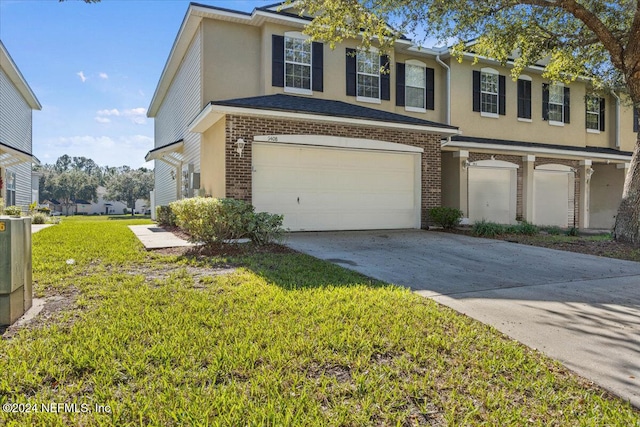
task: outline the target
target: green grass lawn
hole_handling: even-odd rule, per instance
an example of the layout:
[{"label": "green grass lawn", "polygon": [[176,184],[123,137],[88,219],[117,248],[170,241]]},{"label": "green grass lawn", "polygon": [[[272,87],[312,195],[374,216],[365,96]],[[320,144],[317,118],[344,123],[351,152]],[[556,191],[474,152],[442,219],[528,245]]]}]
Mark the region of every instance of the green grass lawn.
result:
[{"label": "green grass lawn", "polygon": [[[483,325],[399,287],[373,282],[358,274],[304,255],[287,253],[250,255],[202,260],[146,252],[126,226],[146,220],[110,220],[104,217],[73,217],[34,235],[34,277],[37,294],[50,297],[63,295],[72,301],[68,307],[0,342],[0,403],[32,404],[77,403],[78,412],[44,413],[0,413],[0,425],[31,426],[267,426],[558,425],[640,425],[640,415],[634,408],[569,373],[558,364]],[[109,407],[111,413],[83,412],[96,406]]]}]

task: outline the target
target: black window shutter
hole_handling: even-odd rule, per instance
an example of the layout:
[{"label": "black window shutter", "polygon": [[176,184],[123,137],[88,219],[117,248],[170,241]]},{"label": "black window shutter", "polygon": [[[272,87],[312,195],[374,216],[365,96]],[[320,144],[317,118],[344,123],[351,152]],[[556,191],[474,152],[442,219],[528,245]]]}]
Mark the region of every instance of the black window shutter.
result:
[{"label": "black window shutter", "polygon": [[604,98],[600,98],[600,131],[605,131],[605,100]]},{"label": "black window shutter", "polygon": [[633,111],[633,132],[638,132],[639,130],[639,122],[638,124],[639,117],[639,113],[638,108],[634,106]]},{"label": "black window shutter", "polygon": [[435,78],[434,74],[435,72],[433,68],[428,68],[427,66],[426,71],[426,109],[431,110],[435,110]]},{"label": "black window shutter", "polygon": [[319,42],[312,42],[312,90],[315,91],[323,92],[323,43]]},{"label": "black window shutter", "polygon": [[570,124],[570,88],[566,87],[564,89],[564,123]]},{"label": "black window shutter", "polygon": [[272,86],[280,87],[284,87],[284,37],[277,35],[272,35]]},{"label": "black window shutter", "polygon": [[357,78],[356,73],[356,50],[354,49],[346,48],[346,96],[356,96],[356,82]]},{"label": "black window shutter", "polygon": [[396,64],[396,106],[405,106],[405,64],[398,62]]},{"label": "black window shutter", "polygon": [[390,61],[388,55],[380,55],[380,66],[381,70],[380,77],[380,95],[382,100],[390,100]]},{"label": "black window shutter", "polygon": [[480,100],[481,96],[480,87],[480,72],[474,70],[473,73],[473,111],[480,111]]},{"label": "black window shutter", "polygon": [[548,120],[549,102],[549,84],[543,83],[542,88],[542,115],[544,121]]},{"label": "black window shutter", "polygon": [[500,115],[506,115],[506,79],[504,75],[499,75],[498,84],[498,111]]},{"label": "black window shutter", "polygon": [[517,87],[518,109],[517,113],[519,118],[531,119],[531,81],[519,79],[517,82]]}]

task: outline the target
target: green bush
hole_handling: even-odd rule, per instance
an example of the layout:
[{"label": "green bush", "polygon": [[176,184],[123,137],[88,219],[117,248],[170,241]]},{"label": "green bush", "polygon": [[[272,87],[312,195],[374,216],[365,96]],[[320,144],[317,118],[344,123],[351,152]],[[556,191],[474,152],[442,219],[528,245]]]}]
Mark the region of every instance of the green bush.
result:
[{"label": "green bush", "polygon": [[283,215],[271,214],[264,212],[254,213],[252,218],[248,225],[249,237],[253,242],[259,245],[263,245],[275,241],[280,241],[284,235],[285,230],[282,227],[283,219]]},{"label": "green bush", "polygon": [[48,215],[52,211],[47,207],[42,207],[37,209],[37,212],[43,213]]},{"label": "green bush", "polygon": [[9,206],[4,209],[4,213],[5,215],[14,216],[21,216],[22,212],[21,208],[17,206]]},{"label": "green bush", "polygon": [[484,220],[474,223],[472,231],[475,236],[484,237],[495,237],[502,234],[505,234],[505,226],[489,221]]},{"label": "green bush", "polygon": [[443,207],[435,207],[428,210],[429,217],[435,224],[445,229],[452,229],[459,225],[462,218],[463,214],[461,210],[455,208]]},{"label": "green bush", "polygon": [[527,235],[530,236],[535,235],[539,233],[539,228],[533,224],[530,223],[526,221],[522,221],[516,226],[515,227],[515,234]]},{"label": "green bush", "polygon": [[194,197],[177,201],[170,204],[170,208],[175,215],[177,225],[186,231],[194,242],[201,242],[206,246],[212,246],[221,244],[226,240],[234,240],[244,238],[250,238],[255,244],[265,244],[280,238],[285,231],[281,228],[283,216],[264,213],[255,213],[252,205],[241,200]]},{"label": "green bush", "polygon": [[48,216],[45,214],[40,212],[36,212],[31,215],[32,217],[32,224],[46,224],[48,220]]},{"label": "green bush", "polygon": [[545,227],[541,228],[541,231],[544,231],[550,235],[558,235],[562,234],[562,230],[560,227],[554,226],[547,226],[549,227]]},{"label": "green bush", "polygon": [[156,219],[159,225],[164,226],[176,226],[176,218],[170,206],[156,206]]},{"label": "green bush", "polygon": [[579,236],[579,228],[575,227],[570,227],[566,233],[567,236],[575,237]]}]

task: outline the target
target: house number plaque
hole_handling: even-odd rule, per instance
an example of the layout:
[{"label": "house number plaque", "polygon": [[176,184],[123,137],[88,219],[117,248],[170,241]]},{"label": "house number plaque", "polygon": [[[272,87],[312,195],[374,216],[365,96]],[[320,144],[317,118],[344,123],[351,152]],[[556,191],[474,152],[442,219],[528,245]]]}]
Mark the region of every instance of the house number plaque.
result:
[{"label": "house number plaque", "polygon": [[6,222],[0,222],[0,232],[4,232],[6,228],[5,223]]}]

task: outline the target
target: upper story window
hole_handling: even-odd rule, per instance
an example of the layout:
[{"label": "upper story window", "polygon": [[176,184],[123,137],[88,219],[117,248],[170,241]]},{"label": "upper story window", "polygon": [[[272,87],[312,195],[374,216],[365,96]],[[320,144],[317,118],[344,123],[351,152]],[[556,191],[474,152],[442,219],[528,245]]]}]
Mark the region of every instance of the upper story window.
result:
[{"label": "upper story window", "polygon": [[407,60],[406,63],[396,63],[396,106],[404,106],[406,111],[419,112],[424,112],[435,109],[434,92],[434,69],[427,67],[424,62],[416,60]]},{"label": "upper story window", "polygon": [[501,115],[506,115],[505,94],[505,76],[500,75],[496,70],[489,68],[484,68],[480,71],[473,71],[473,110],[478,111],[484,116],[497,118]]},{"label": "upper story window", "polygon": [[531,121],[532,117],[531,110],[531,98],[532,94],[531,90],[532,82],[531,77],[525,75],[521,75],[518,79],[517,84],[517,96],[518,100],[517,109],[518,120],[523,121]]},{"label": "upper story window", "polygon": [[426,78],[425,67],[418,64],[407,62],[405,68],[405,79],[406,83],[405,90],[405,106],[420,109],[426,109]]},{"label": "upper story window", "polygon": [[549,124],[562,126],[566,123],[570,123],[570,92],[569,88],[560,83],[555,84],[543,84],[543,119],[549,121]]},{"label": "upper story window", "polygon": [[304,39],[285,35],[284,41],[285,45],[285,88],[300,89],[311,92],[311,77],[312,73],[311,66],[312,59],[311,48],[311,43]]},{"label": "upper story window", "polygon": [[357,52],[357,97],[361,98],[380,99],[380,74],[379,53],[372,51],[368,52]]},{"label": "upper story window", "polygon": [[586,127],[588,132],[597,132],[604,131],[605,99],[594,96],[587,96],[585,100],[586,106]]},{"label": "upper story window", "polygon": [[346,94],[349,96],[356,96],[357,101],[379,103],[383,100],[390,100],[390,93],[389,58],[387,55],[380,55],[375,49],[368,52],[347,48],[346,51]]},{"label": "upper story window", "polygon": [[481,113],[487,113],[498,116],[498,74],[491,72],[481,72]]},{"label": "upper story window", "polygon": [[272,86],[283,87],[285,92],[289,92],[310,95],[315,91],[323,92],[323,43],[309,42],[308,37],[298,32],[287,32],[284,36],[272,35]]}]

